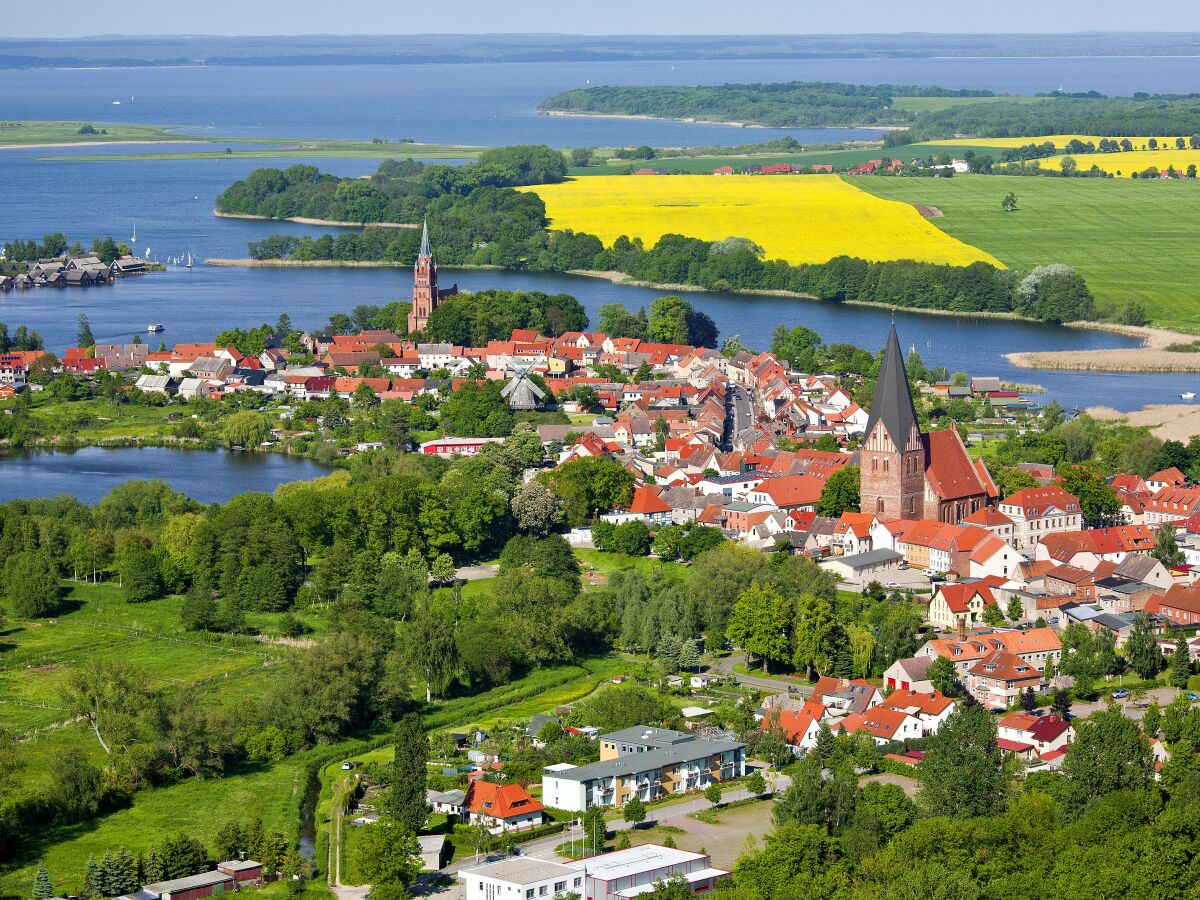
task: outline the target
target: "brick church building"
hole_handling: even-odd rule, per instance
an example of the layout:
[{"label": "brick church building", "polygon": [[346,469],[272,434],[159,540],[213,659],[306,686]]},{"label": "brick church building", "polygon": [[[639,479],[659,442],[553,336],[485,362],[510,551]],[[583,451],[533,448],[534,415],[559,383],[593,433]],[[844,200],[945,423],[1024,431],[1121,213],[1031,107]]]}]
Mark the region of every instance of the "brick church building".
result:
[{"label": "brick church building", "polygon": [[976,511],[997,501],[999,494],[982,460],[973,464],[955,428],[925,433],[920,428],[894,323],[889,332],[860,453],[861,479],[861,512],[875,515],[882,521],[897,519],[931,519],[956,524]]},{"label": "brick church building", "polygon": [[457,284],[448,289],[439,290],[437,265],[433,258],[429,239],[427,221],[423,225],[419,254],[414,267],[414,282],[412,307],[408,316],[408,330],[410,335],[423,331],[427,324],[429,317],[442,299],[455,295],[458,291]]}]

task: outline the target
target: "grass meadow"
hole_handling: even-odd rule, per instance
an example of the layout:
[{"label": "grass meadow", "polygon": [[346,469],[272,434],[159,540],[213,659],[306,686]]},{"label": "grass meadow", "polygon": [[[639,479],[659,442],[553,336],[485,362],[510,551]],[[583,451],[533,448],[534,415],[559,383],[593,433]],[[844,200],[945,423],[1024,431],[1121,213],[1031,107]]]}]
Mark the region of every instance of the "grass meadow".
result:
[{"label": "grass meadow", "polygon": [[528,188],[543,198],[553,228],[595,233],[607,246],[620,235],[639,237],[649,246],[669,232],[713,241],[733,236],[750,238],[762,246],[768,259],[783,259],[792,263],[823,262],[839,255],[853,255],[875,260],[914,259],[962,266],[980,260],[995,263],[994,257],[947,234],[925,219],[911,205],[884,202],[849,181],[825,175],[780,177],[683,175],[672,177],[599,176]]},{"label": "grass meadow", "polygon": [[[936,225],[959,240],[983,249],[1011,267],[1031,268],[1039,264],[1064,263],[1078,268],[1099,300],[1120,302],[1134,297],[1144,301],[1153,324],[1200,333],[1200,308],[1194,287],[1195,251],[1200,235],[1200,182],[1193,181],[992,176],[964,176],[947,179],[903,178],[860,178],[855,183],[881,198],[937,207],[945,214]],[[1004,213],[1000,204],[1010,190],[1018,196],[1017,212]]]}]

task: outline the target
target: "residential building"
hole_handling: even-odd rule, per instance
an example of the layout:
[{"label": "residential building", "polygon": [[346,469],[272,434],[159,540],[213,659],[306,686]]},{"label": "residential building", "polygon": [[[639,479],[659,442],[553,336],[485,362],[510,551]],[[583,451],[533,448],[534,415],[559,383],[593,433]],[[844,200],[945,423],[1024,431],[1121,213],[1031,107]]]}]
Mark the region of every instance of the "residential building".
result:
[{"label": "residential building", "polygon": [[1074,732],[1069,723],[1055,715],[1042,715],[1022,711],[1009,714],[998,721],[998,738],[1030,747],[1039,756],[1047,752],[1063,749],[1073,740]]},{"label": "residential building", "polygon": [[531,828],[542,824],[544,807],[537,801],[518,783],[500,784],[477,778],[471,783],[466,792],[463,805],[469,824],[483,823],[494,833]]},{"label": "residential building", "polygon": [[477,455],[485,444],[503,442],[504,438],[490,438],[486,437],[468,438],[444,437],[422,443],[419,448],[421,453],[436,455],[447,459],[458,455],[465,456]]},{"label": "residential building", "polygon": [[934,627],[947,631],[957,630],[961,626],[971,629],[983,624],[983,613],[985,608],[996,601],[991,589],[995,586],[990,579],[974,582],[941,583],[936,587],[928,606],[927,618]]},{"label": "residential building", "polygon": [[800,709],[780,708],[767,709],[760,724],[763,731],[775,728],[782,729],[786,741],[796,756],[815,747],[820,729],[820,723],[825,714],[825,707],[818,701],[808,700]]},{"label": "residential building", "polygon": [[854,713],[861,714],[883,702],[883,695],[875,685],[860,679],[840,679],[822,675],[812,689],[811,699],[824,704],[830,716],[842,716]]},{"label": "residential building", "polygon": [[1027,688],[1033,688],[1036,693],[1043,685],[1042,670],[1018,656],[1001,649],[993,651],[969,668],[965,686],[980,704],[991,709],[1006,709],[1018,700],[1021,693]]},{"label": "residential building", "polygon": [[958,708],[956,702],[939,691],[922,692],[906,690],[895,690],[884,700],[883,707],[901,711],[917,719],[920,724],[922,736],[935,733],[949,716]]},{"label": "residential building", "polygon": [[884,745],[894,741],[917,739],[923,736],[922,726],[919,719],[905,710],[881,705],[869,709],[863,713],[850,713],[833,726],[835,730],[850,734],[860,731],[864,731],[870,734],[878,745]]},{"label": "residential building", "polygon": [[896,660],[883,674],[884,687],[894,691],[908,691],[925,693],[933,690],[932,683],[926,675],[929,666],[934,659],[930,656],[919,656]]},{"label": "residential building", "polygon": [[945,657],[954,662],[961,681],[973,665],[997,651],[1007,651],[1041,671],[1051,659],[1057,665],[1061,656],[1061,639],[1051,627],[1025,630],[993,631],[964,638],[941,638],[928,641],[918,650],[918,656]]},{"label": "residential building", "polygon": [[1200,585],[1174,585],[1162,597],[1153,597],[1146,603],[1145,612],[1160,616],[1165,619],[1174,627],[1194,627],[1200,623]]},{"label": "residential building", "polygon": [[702,789],[710,784],[745,775],[745,746],[733,741],[700,739],[691,734],[650,728],[634,728],[601,736],[601,761],[589,765],[570,767],[559,765],[543,770],[543,802],[555,808],[581,812],[593,806],[622,806],[635,795],[646,801],[669,795]]},{"label": "residential building", "polygon": [[860,589],[872,581],[885,582],[899,572],[900,565],[904,560],[904,556],[893,549],[880,549],[827,559],[820,563],[821,568],[833,572],[839,581]]},{"label": "residential building", "polygon": [[1032,550],[1045,535],[1061,532],[1078,532],[1082,524],[1082,515],[1078,499],[1057,485],[1023,489],[1000,502],[999,512],[1010,519],[1015,526],[1011,542],[1016,549],[1024,551]]}]

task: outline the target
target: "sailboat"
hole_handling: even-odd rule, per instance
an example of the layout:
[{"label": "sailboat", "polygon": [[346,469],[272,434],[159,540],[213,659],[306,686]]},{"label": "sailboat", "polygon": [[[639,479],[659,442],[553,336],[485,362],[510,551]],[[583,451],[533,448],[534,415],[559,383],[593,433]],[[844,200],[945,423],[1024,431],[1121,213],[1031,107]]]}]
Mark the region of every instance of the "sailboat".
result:
[{"label": "sailboat", "polygon": [[193,266],[192,253],[191,255],[190,250],[187,255],[187,259],[186,268],[190,270]]},{"label": "sailboat", "polygon": [[132,229],[131,244],[135,244],[137,240],[136,223],[134,223]]}]

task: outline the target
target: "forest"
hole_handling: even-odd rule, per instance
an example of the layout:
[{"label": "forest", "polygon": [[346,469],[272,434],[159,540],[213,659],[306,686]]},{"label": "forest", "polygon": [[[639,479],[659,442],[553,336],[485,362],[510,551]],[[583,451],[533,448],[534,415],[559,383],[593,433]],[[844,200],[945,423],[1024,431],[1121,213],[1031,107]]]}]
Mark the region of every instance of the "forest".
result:
[{"label": "forest", "polygon": [[704,86],[602,86],[563,91],[541,102],[540,111],[600,114],[639,115],[666,118],[694,118],[704,120],[744,122],[777,127],[796,127],[898,125],[914,121],[914,114],[893,104],[894,97],[992,97],[991,90],[962,90],[885,84],[867,85],[821,82],[792,82],[784,83],[728,84]]}]

